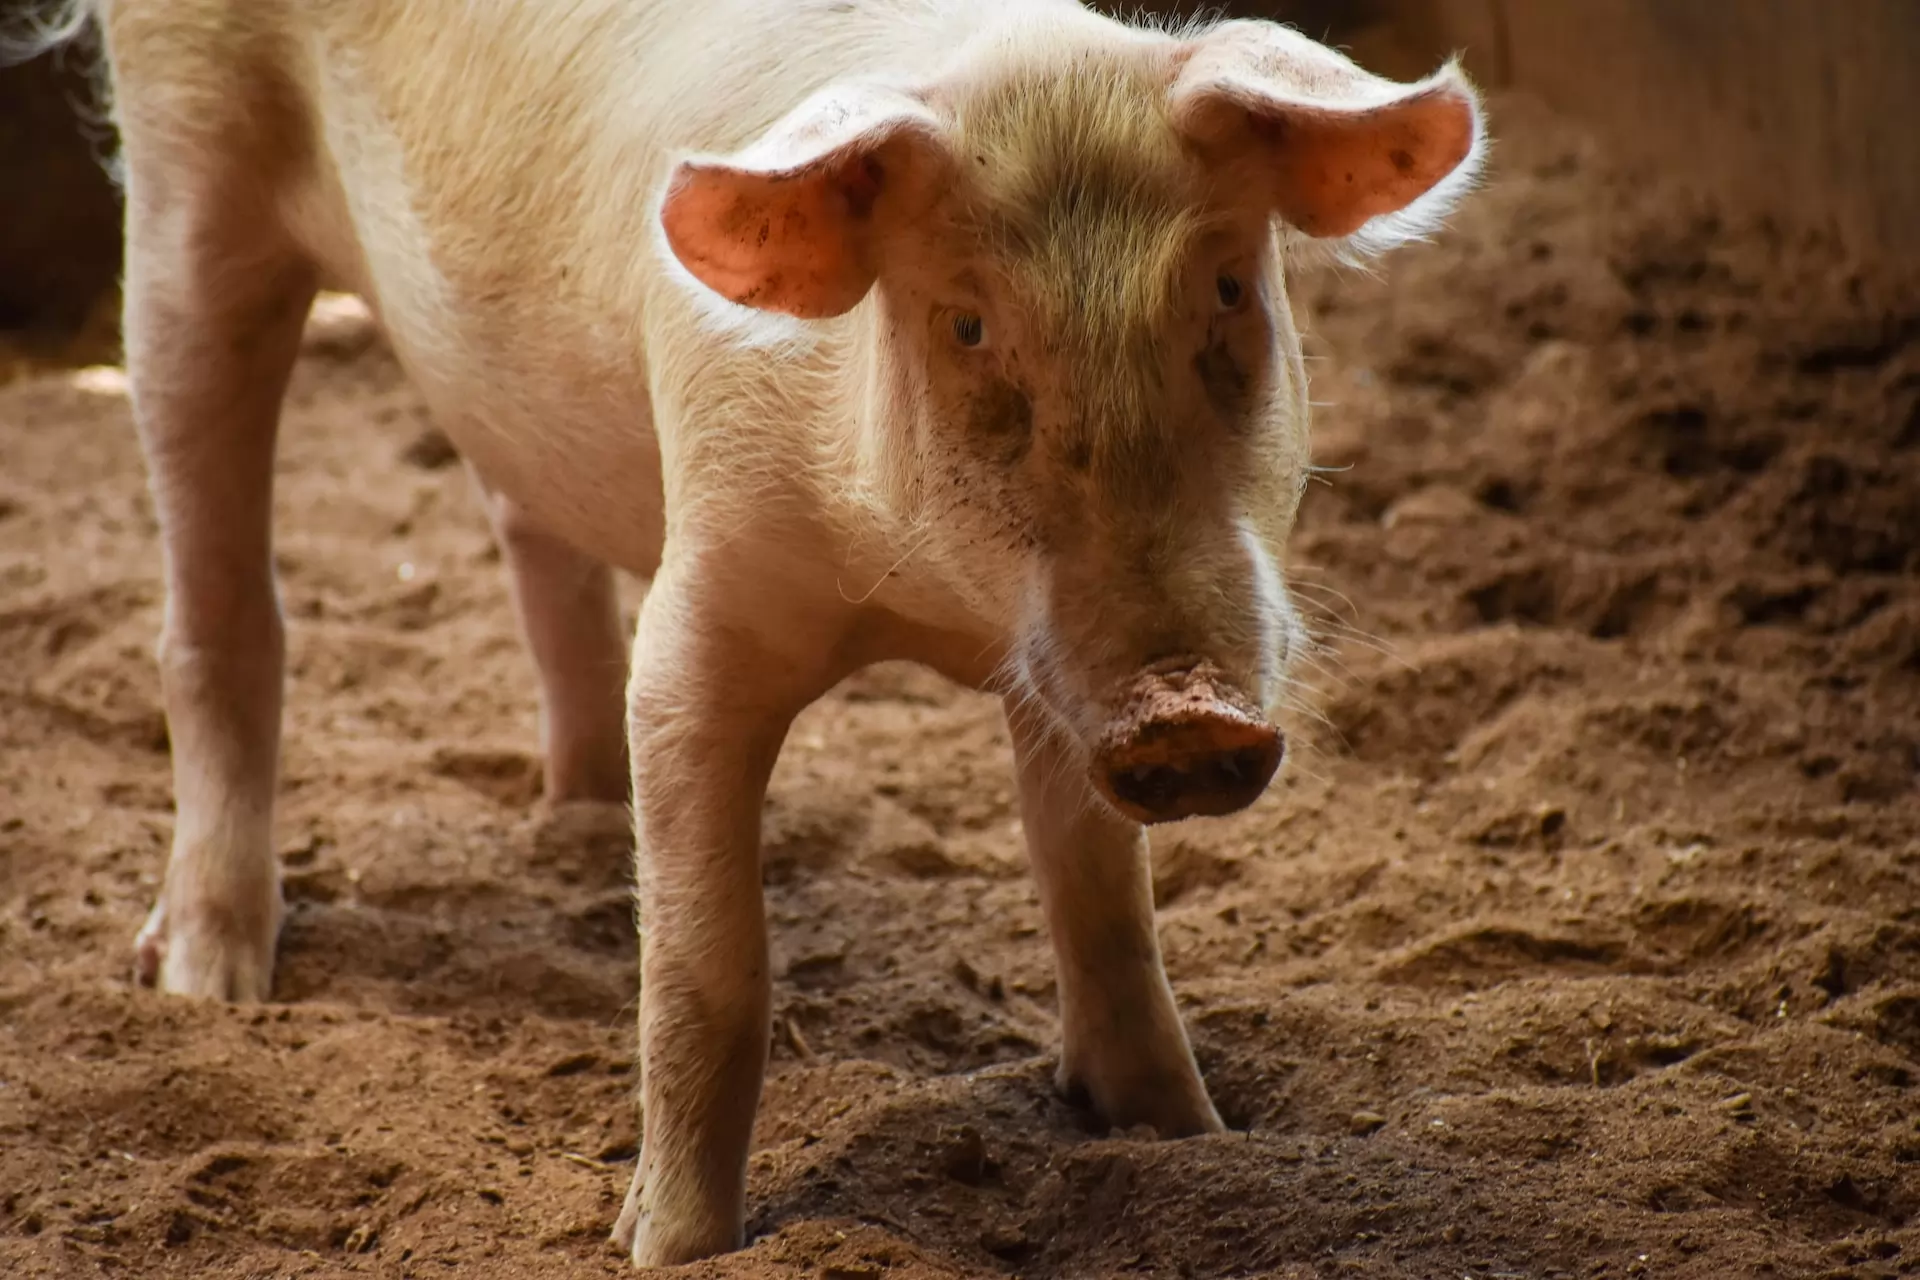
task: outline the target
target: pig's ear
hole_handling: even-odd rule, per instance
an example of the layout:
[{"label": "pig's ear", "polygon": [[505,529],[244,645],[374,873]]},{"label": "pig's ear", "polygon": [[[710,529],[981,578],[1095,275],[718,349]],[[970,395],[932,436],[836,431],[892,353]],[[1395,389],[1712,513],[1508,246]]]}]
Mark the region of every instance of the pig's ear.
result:
[{"label": "pig's ear", "polygon": [[1188,46],[1170,92],[1174,123],[1236,189],[1255,191],[1286,224],[1314,240],[1346,240],[1335,249],[1375,252],[1433,230],[1478,177],[1486,145],[1478,96],[1457,66],[1451,63],[1426,80],[1410,85],[1375,77],[1332,50],[1276,23],[1228,22]]},{"label": "pig's ear", "polygon": [[732,155],[691,157],[675,166],[660,214],[668,246],[688,272],[726,299],[746,306],[810,319],[838,315],[856,306],[875,281],[876,240],[884,224],[910,214],[929,188],[928,176],[946,154],[938,120],[924,104],[907,94],[876,86],[837,86],[808,99],[749,147]]}]

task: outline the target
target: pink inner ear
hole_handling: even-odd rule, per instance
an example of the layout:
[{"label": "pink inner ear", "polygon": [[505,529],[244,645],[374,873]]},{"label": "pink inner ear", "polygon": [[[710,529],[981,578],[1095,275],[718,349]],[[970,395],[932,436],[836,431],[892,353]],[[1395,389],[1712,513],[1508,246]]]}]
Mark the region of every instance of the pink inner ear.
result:
[{"label": "pink inner ear", "polygon": [[1264,101],[1250,108],[1251,124],[1273,166],[1280,216],[1315,238],[1353,234],[1371,218],[1403,209],[1452,172],[1471,152],[1476,131],[1472,100],[1454,86],[1440,85],[1398,102],[1355,113]]},{"label": "pink inner ear", "polygon": [[853,222],[862,220],[878,187],[862,166],[854,185],[865,208],[853,208],[837,165],[817,164],[797,171],[770,173],[695,162],[684,165],[676,174],[662,210],[662,223],[671,249],[688,271],[716,292],[738,304],[813,319],[840,314],[855,305],[871,283],[871,275],[860,261]]}]

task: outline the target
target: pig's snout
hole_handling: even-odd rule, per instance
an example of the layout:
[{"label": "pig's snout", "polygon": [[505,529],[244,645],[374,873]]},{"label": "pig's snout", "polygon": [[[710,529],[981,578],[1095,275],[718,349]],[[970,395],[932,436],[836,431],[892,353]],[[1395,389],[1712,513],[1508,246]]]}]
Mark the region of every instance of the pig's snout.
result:
[{"label": "pig's snout", "polygon": [[1136,679],[1117,719],[1099,741],[1092,759],[1093,782],[1118,809],[1133,819],[1148,824],[1233,813],[1255,801],[1272,779],[1285,752],[1282,734],[1245,698],[1229,688],[1210,662],[1167,670],[1150,670]]}]

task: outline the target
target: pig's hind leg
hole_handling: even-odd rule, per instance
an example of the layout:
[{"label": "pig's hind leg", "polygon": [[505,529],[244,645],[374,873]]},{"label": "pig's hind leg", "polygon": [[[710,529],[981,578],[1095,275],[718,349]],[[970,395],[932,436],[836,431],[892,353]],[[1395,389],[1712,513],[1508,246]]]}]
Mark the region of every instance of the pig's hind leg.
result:
[{"label": "pig's hind leg", "polygon": [[1199,1074],[1163,965],[1156,935],[1147,838],[1143,828],[1112,810],[1093,792],[1083,765],[1040,709],[1009,700],[1007,718],[1016,753],[1023,820],[1030,858],[1055,951],[1063,1038],[1059,1085],[1070,1094],[1083,1095],[1110,1125],[1150,1124],[1164,1138],[1218,1131],[1223,1127]]},{"label": "pig's hind leg", "polygon": [[270,528],[272,475],[279,409],[315,289],[315,274],[275,224],[268,181],[273,157],[244,147],[252,105],[240,91],[223,98],[214,68],[182,65],[169,74],[215,76],[213,84],[194,82],[196,111],[176,110],[183,86],[170,81],[153,94],[137,77],[119,84],[128,202],[124,326],[134,416],[149,471],[163,554],[165,613],[157,655],[171,746],[176,814],[170,855],[160,896],[136,942],[136,974],[169,992],[220,999],[257,1000],[269,997],[283,900],[271,831],[281,723],[284,639],[271,561]]},{"label": "pig's hind leg", "polygon": [[475,471],[506,566],[515,607],[539,676],[542,744],[545,757],[545,795],[550,802],[583,801],[626,802],[630,789],[625,692],[629,647],[620,619],[614,575],[611,568],[544,530],[523,507],[487,484]]}]

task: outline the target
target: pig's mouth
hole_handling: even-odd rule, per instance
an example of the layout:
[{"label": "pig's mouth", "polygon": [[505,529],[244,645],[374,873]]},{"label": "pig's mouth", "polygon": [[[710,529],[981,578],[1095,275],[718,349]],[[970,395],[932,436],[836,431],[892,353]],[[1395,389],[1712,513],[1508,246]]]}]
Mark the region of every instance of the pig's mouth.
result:
[{"label": "pig's mouth", "polygon": [[1203,661],[1159,662],[1133,679],[1113,720],[1095,745],[1091,763],[1092,781],[1104,797],[1126,816],[1148,825],[1198,816],[1220,816],[1244,809],[1264,792],[1285,754],[1283,737],[1251,701],[1233,687],[1214,663]]}]

